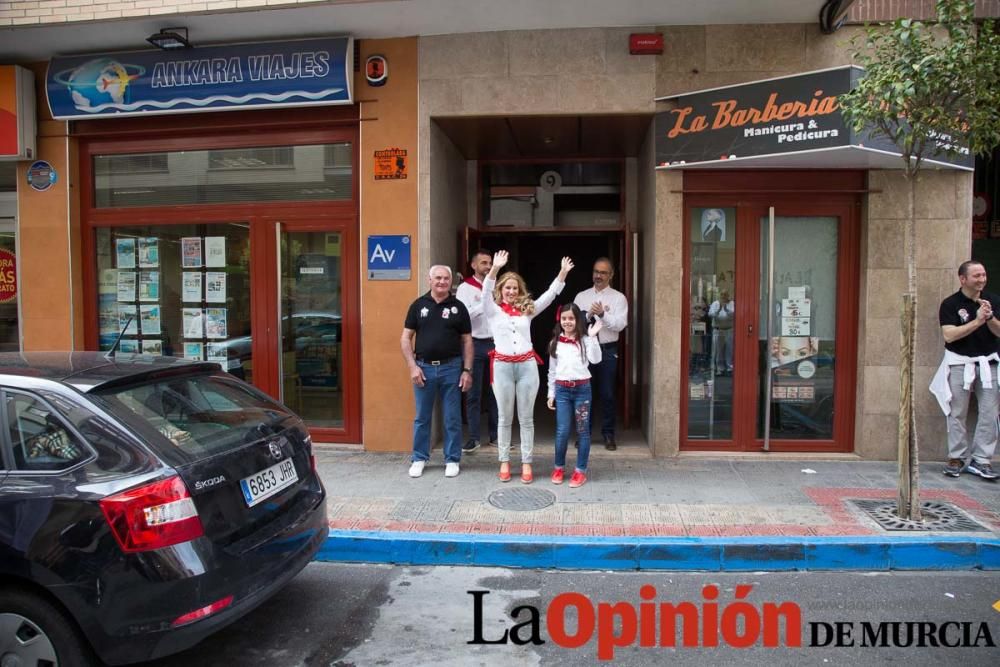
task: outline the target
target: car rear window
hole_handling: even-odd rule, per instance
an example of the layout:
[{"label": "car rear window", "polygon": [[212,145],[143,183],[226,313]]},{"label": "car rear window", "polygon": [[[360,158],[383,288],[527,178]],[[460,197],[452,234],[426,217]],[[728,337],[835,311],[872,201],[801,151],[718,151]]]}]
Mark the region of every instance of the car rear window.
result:
[{"label": "car rear window", "polygon": [[163,438],[146,438],[154,450],[171,462],[188,462],[201,459],[268,436],[283,429],[283,422],[293,415],[280,405],[248,385],[227,376],[220,375],[186,375],[97,391],[97,395],[106,402],[111,410],[142,431],[159,433]]}]

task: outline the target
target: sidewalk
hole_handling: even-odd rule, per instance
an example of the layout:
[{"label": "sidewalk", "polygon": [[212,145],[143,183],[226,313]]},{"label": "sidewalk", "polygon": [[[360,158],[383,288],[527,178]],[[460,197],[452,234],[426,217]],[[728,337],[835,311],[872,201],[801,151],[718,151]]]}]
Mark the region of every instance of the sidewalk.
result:
[{"label": "sidewalk", "polygon": [[[370,453],[319,446],[315,454],[329,497],[330,538],[320,555],[321,560],[435,564],[495,565],[553,568],[743,570],[865,569],[1000,569],[1000,485],[966,473],[957,479],[944,476],[938,461],[921,465],[921,500],[944,502],[981,525],[960,525],[961,531],[887,531],[851,501],[895,498],[896,467],[895,463],[766,454],[729,458],[698,456],[653,460],[644,448],[593,449],[588,483],[578,489],[550,484],[552,446],[536,448],[533,485],[520,484],[518,462],[512,464],[513,481],[502,484],[497,478],[496,449],[485,447],[463,457],[460,476],[446,479],[440,451],[436,450],[421,479],[408,478],[409,454]],[[532,506],[555,500],[542,509],[503,509],[494,505]]]}]

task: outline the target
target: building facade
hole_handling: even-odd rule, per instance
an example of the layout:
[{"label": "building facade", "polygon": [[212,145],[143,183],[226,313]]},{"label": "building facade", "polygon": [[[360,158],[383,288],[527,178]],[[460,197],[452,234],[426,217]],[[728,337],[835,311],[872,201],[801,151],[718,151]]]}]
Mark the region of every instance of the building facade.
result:
[{"label": "building facade", "polygon": [[[771,162],[730,159],[695,166],[662,159],[657,144],[678,117],[678,95],[716,90],[738,102],[756,81],[781,86],[803,73],[836,71],[850,65],[848,41],[862,30],[854,24],[825,35],[814,19],[823,3],[788,2],[761,14],[720,0],[682,15],[657,3],[628,3],[615,17],[554,12],[542,17],[489,13],[450,16],[434,3],[287,3],[264,11],[245,1],[180,5],[126,2],[89,8],[89,4],[9,2],[0,63],[26,67],[36,78],[37,155],[60,175],[45,191],[26,184],[33,161],[18,161],[4,184],[16,193],[18,331],[23,351],[109,348],[120,335],[125,350],[214,360],[303,413],[319,442],[359,443],[371,451],[409,450],[414,404],[397,342],[407,304],[425,288],[428,266],[443,263],[468,274],[467,254],[476,248],[505,249],[536,292],[545,288],[566,253],[578,263],[561,301],[588,286],[592,260],[609,256],[616,267],[613,283],[630,301],[629,325],[622,336],[617,393],[625,440],[660,457],[687,451],[784,451],[852,454],[868,459],[894,459],[899,387],[898,307],[905,276],[901,235],[908,185],[888,160],[842,159],[818,150]],[[176,58],[197,59],[204,43],[232,58],[248,43],[350,34],[350,101],[340,105],[55,120],[45,88],[66,53],[98,57],[137,50],[147,34],[184,23],[195,46]],[[971,253],[973,179],[971,170],[942,165],[922,171],[916,191],[919,291],[917,417],[925,457],[945,456],[944,421],[926,387],[939,362],[942,347],[933,309],[958,286],[954,269]],[[630,55],[632,34],[662,34],[662,54]],[[389,248],[410,256],[409,274],[383,262]],[[540,351],[551,332],[550,320],[542,316],[532,337]],[[84,26],[94,35],[70,38]]]}]

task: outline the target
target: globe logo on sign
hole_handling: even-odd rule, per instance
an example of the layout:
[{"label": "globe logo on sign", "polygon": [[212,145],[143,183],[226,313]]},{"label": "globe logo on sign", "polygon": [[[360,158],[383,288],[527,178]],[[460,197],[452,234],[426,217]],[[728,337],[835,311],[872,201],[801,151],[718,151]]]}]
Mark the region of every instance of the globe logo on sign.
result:
[{"label": "globe logo on sign", "polygon": [[131,81],[144,75],[146,68],[136,65],[124,65],[110,58],[104,57],[89,61],[75,68],[62,71],[55,75],[55,80],[69,89],[74,104],[79,111],[97,112],[107,108],[127,104],[130,100],[130,92],[129,88]]}]

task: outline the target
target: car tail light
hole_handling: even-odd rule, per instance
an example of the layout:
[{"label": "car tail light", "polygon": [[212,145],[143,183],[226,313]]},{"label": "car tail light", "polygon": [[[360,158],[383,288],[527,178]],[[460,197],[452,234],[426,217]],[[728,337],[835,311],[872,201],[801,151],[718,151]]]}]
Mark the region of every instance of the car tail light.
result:
[{"label": "car tail light", "polygon": [[192,499],[180,477],[175,476],[101,499],[100,505],[118,543],[126,553],[153,550],[188,541],[204,535],[203,527]]},{"label": "car tail light", "polygon": [[175,628],[192,623],[207,617],[220,611],[231,605],[233,598],[233,594],[228,596],[206,606],[183,615],[174,620],[171,624],[171,627]]},{"label": "car tail light", "polygon": [[312,454],[310,454],[310,464],[312,472],[315,474],[317,473],[316,460],[315,456]]}]

